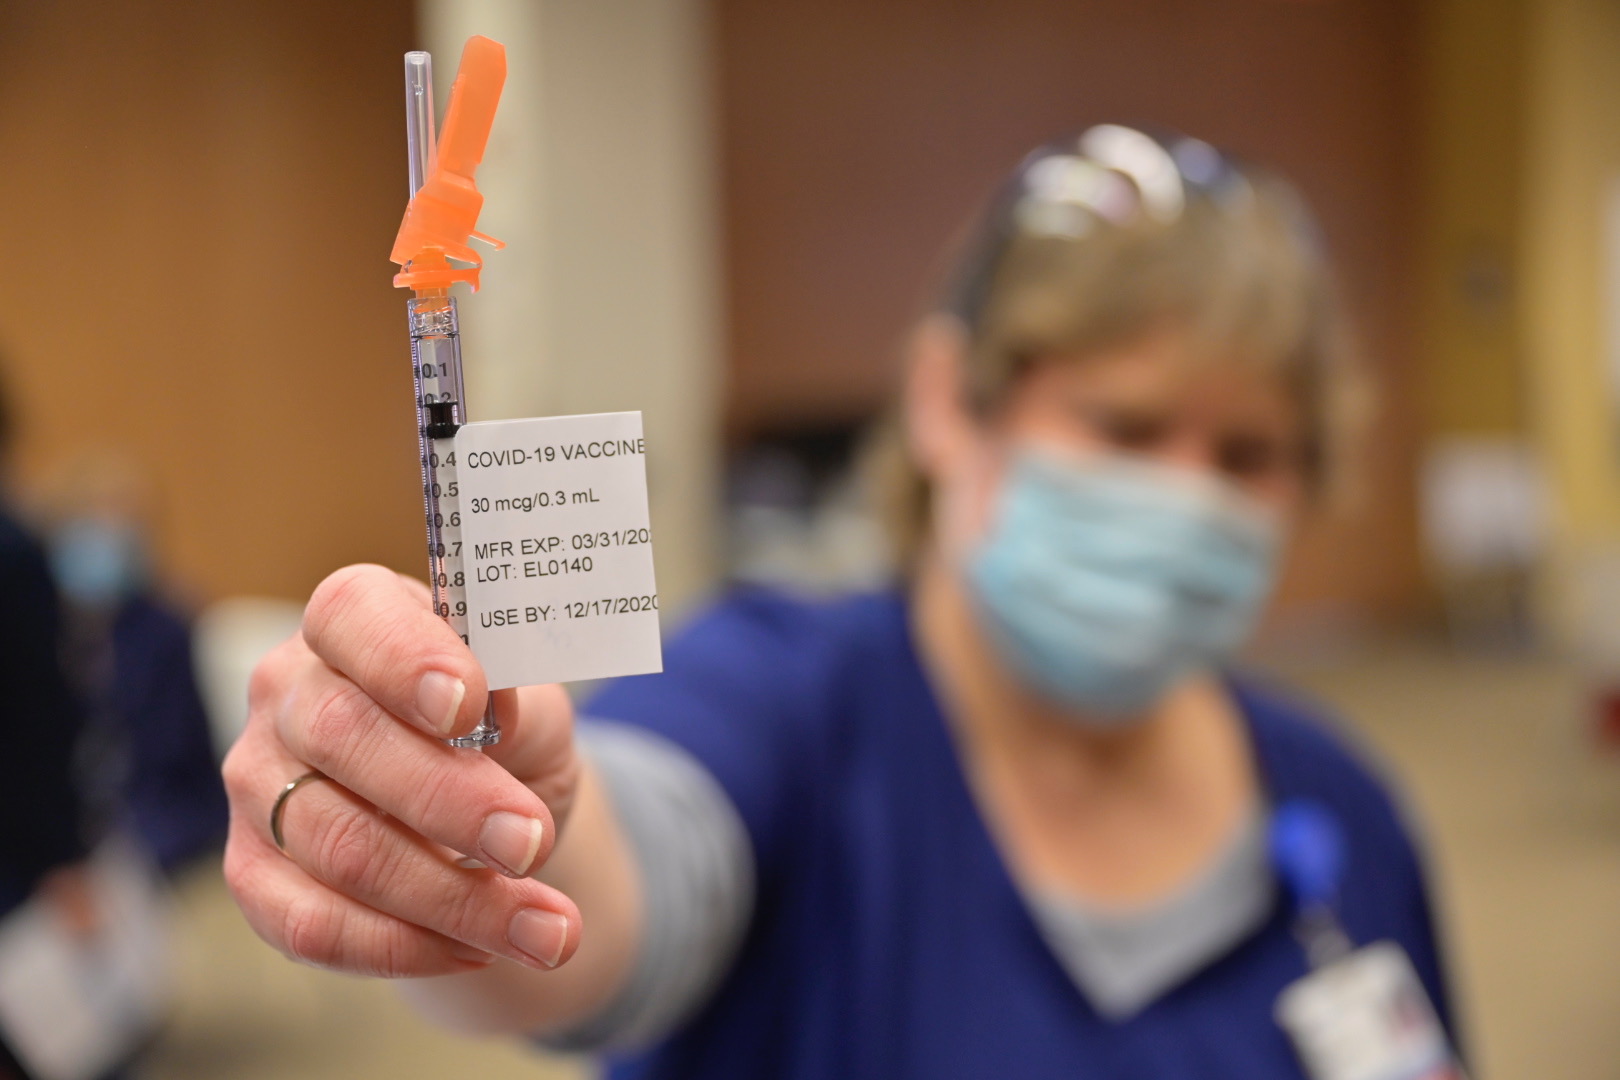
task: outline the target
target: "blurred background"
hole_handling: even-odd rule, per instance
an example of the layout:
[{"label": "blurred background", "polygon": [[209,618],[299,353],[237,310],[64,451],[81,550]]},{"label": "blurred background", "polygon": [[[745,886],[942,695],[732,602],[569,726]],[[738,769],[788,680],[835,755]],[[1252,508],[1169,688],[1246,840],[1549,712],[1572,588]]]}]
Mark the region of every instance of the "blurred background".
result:
[{"label": "blurred background", "polygon": [[[41,534],[61,540],[86,513],[137,534],[142,590],[183,622],[214,755],[242,722],[245,670],[296,621],[301,598],[334,567],[364,559],[420,574],[421,510],[403,303],[386,258],[406,200],[401,53],[430,48],[444,94],[466,36],[481,32],[506,44],[511,74],[483,170],[484,230],[511,245],[487,256],[484,292],[461,302],[472,417],[644,409],[660,592],[678,612],[730,577],[830,588],[881,578],[882,550],[850,476],[852,452],[893,386],[900,339],[923,305],[955,232],[1027,148],[1101,120],[1169,126],[1282,170],[1317,209],[1376,374],[1380,408],[1355,504],[1312,521],[1254,660],[1319,692],[1388,760],[1429,831],[1469,1048],[1478,1076],[1600,1078],[1620,1066],[1620,452],[1620,7],[1610,0],[242,0],[59,0],[0,6],[1,247],[13,260],[0,310],[0,369],[16,421],[9,490]],[[168,1006],[137,1078],[576,1075],[582,1064],[540,1059],[524,1047],[467,1042],[414,1023],[387,988],[293,967],[252,938],[218,880],[215,833],[190,838],[166,865]]]}]

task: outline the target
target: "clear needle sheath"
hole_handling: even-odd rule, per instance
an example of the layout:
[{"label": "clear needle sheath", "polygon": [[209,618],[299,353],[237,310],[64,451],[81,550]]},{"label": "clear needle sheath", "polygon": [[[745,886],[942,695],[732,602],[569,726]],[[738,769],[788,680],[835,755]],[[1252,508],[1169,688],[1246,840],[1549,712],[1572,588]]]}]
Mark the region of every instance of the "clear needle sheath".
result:
[{"label": "clear needle sheath", "polygon": [[405,53],[405,75],[409,185],[408,196],[414,197],[432,170],[436,135],[434,121],[435,116],[433,96],[431,55],[425,51],[413,51]]}]

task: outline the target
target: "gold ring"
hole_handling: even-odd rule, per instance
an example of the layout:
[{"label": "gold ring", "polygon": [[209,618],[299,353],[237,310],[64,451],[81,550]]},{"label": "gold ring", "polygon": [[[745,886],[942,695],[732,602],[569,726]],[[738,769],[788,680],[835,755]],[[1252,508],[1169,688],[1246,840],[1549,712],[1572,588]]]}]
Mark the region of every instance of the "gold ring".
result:
[{"label": "gold ring", "polygon": [[273,805],[270,815],[270,827],[272,838],[276,847],[284,856],[288,854],[285,847],[282,829],[282,817],[285,806],[291,794],[301,786],[312,781],[327,779],[323,773],[313,770],[287,783],[280,792]]}]

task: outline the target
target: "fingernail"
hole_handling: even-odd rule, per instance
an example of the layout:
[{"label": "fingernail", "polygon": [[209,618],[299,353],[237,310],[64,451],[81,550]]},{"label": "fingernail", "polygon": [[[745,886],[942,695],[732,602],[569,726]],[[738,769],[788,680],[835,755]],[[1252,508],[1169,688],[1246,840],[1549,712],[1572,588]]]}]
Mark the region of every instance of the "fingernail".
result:
[{"label": "fingernail", "polygon": [[518,877],[526,875],[532,866],[541,844],[543,826],[540,819],[501,810],[490,815],[483,824],[479,837],[479,847],[487,863],[491,863],[511,876]]},{"label": "fingernail", "polygon": [[446,734],[452,729],[466,692],[466,687],[463,681],[443,672],[431,671],[422,677],[418,687],[417,704],[421,716],[441,734]]},{"label": "fingernail", "polygon": [[509,923],[508,938],[513,946],[547,968],[555,968],[560,960],[567,941],[568,925],[566,917],[558,913],[536,908],[526,908],[517,912]]},{"label": "fingernail", "polygon": [[457,942],[451,949],[452,956],[459,960],[470,963],[487,964],[496,960],[497,956],[477,947]]}]

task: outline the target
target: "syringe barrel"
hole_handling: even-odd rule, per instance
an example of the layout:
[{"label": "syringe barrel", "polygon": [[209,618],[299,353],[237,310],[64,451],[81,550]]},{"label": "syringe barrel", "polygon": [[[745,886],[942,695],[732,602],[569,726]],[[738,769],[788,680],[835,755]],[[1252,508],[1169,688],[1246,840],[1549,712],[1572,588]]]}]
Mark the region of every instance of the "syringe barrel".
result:
[{"label": "syringe barrel", "polygon": [[[419,409],[431,401],[453,400],[459,404],[464,402],[458,316],[455,299],[441,292],[414,296],[408,303],[409,330],[417,385]],[[464,403],[459,413],[465,416]]]},{"label": "syringe barrel", "polygon": [[[459,518],[452,524],[445,510],[453,468],[449,438],[433,438],[430,429],[432,403],[453,402],[459,419],[460,391],[459,329],[454,299],[443,294],[414,297],[407,303],[416,400],[429,562],[434,610],[456,625],[458,613],[464,622],[465,609],[456,612],[448,592],[451,581],[445,561],[459,554],[446,539],[447,530],[458,532]],[[461,625],[457,633],[465,635],[465,625]]]},{"label": "syringe barrel", "polygon": [[[466,560],[462,550],[458,469],[455,457],[454,429],[465,419],[457,311],[454,298],[440,292],[414,296],[407,304],[417,408],[432,607],[465,642],[468,638],[468,616],[465,588]],[[482,747],[500,740],[491,700],[482,723],[470,735],[450,740],[455,746]]]},{"label": "syringe barrel", "polygon": [[[453,437],[455,429],[466,418],[456,301],[443,289],[418,292],[407,304],[416,397],[430,576],[434,609],[465,642],[469,638]],[[418,50],[405,55],[405,71],[409,194],[414,197],[435,167],[436,139],[431,56]],[[500,741],[491,698],[480,725],[468,735],[448,740],[457,747],[480,748]]]}]

